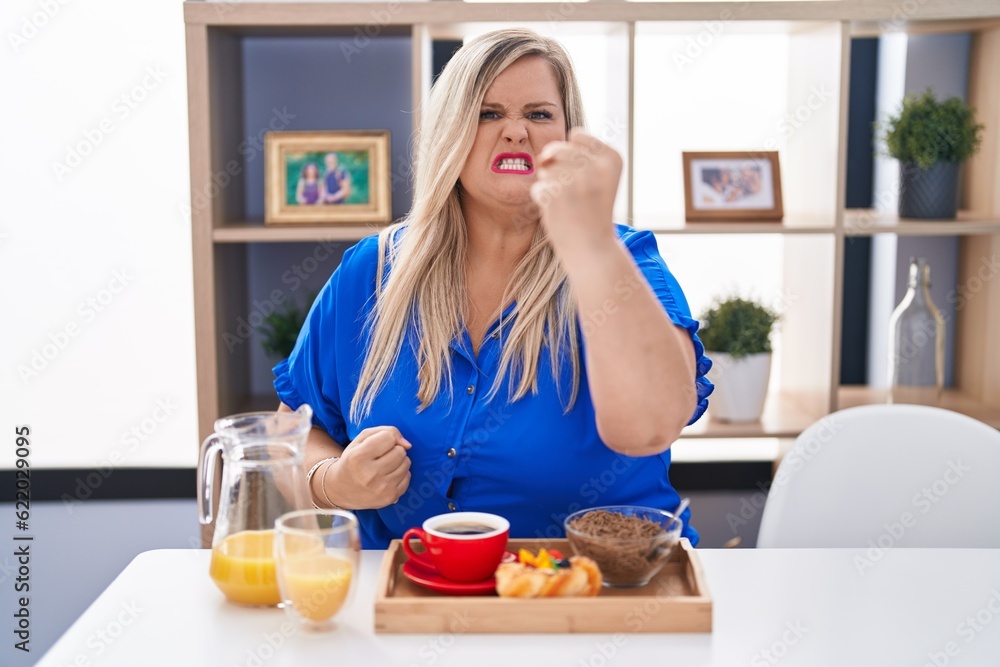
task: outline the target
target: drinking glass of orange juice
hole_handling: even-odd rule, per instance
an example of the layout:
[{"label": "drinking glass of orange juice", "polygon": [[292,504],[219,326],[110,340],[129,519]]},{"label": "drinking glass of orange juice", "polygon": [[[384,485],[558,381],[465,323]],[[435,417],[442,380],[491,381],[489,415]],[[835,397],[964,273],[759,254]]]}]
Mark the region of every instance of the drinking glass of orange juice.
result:
[{"label": "drinking glass of orange juice", "polygon": [[334,627],[333,618],[348,603],[359,566],[360,541],[357,520],[352,513],[336,510],[299,510],[282,515],[275,523],[274,555],[278,585],[284,607],[292,618],[309,630],[326,630]]}]

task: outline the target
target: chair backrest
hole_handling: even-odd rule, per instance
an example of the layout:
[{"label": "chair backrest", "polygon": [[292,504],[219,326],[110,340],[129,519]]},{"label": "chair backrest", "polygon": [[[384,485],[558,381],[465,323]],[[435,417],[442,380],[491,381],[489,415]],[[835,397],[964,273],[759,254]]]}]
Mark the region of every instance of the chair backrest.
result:
[{"label": "chair backrest", "polygon": [[937,408],[913,405],[875,405],[847,409],[831,414],[808,428],[799,436],[779,466],[766,501],[757,543],[757,547],[850,547],[854,548],[929,547],[1000,548],[1000,432],[967,416]]}]

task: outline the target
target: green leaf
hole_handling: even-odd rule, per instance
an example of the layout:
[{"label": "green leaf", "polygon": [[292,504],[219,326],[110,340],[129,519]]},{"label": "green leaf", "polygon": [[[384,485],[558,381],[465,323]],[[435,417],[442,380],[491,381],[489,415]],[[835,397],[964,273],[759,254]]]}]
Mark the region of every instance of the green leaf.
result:
[{"label": "green leaf", "polygon": [[774,325],[779,320],[779,315],[770,309],[756,302],[738,297],[732,297],[722,300],[717,300],[713,305],[702,317],[702,328],[697,333],[708,351],[727,353],[737,359],[748,355],[762,353],[771,351],[770,335]]},{"label": "green leaf", "polygon": [[317,295],[315,291],[307,294],[307,303],[305,307],[300,306],[297,300],[291,299],[287,301],[283,308],[265,317],[263,322],[256,329],[263,337],[262,346],[267,356],[281,360],[287,358],[293,350],[299,334],[309,310]]},{"label": "green leaf", "polygon": [[915,163],[921,169],[928,169],[938,162],[962,161],[978,151],[984,126],[975,122],[974,110],[967,107],[959,97],[953,97],[940,101],[936,99],[932,90],[928,88],[923,94],[904,98],[899,112],[884,121],[875,123],[875,127],[884,142],[889,155],[905,163]]}]

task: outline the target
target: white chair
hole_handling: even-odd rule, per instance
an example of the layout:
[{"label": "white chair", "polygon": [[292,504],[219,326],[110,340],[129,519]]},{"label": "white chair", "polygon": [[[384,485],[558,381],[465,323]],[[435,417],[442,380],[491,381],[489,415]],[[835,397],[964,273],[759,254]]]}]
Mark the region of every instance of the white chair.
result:
[{"label": "white chair", "polygon": [[766,501],[757,542],[757,547],[849,547],[853,548],[928,547],[1000,548],[1000,432],[967,416],[937,408],[912,405],[873,405],[837,411],[811,426],[799,436],[779,466]]}]

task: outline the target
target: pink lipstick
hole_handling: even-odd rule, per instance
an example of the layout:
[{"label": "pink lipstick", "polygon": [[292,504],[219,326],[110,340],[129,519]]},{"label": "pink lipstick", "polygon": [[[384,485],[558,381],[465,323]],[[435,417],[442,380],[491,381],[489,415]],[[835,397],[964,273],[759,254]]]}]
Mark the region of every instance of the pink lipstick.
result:
[{"label": "pink lipstick", "polygon": [[527,175],[534,172],[532,159],[530,155],[522,152],[514,153],[510,153],[504,152],[495,157],[490,170],[496,173]]}]

